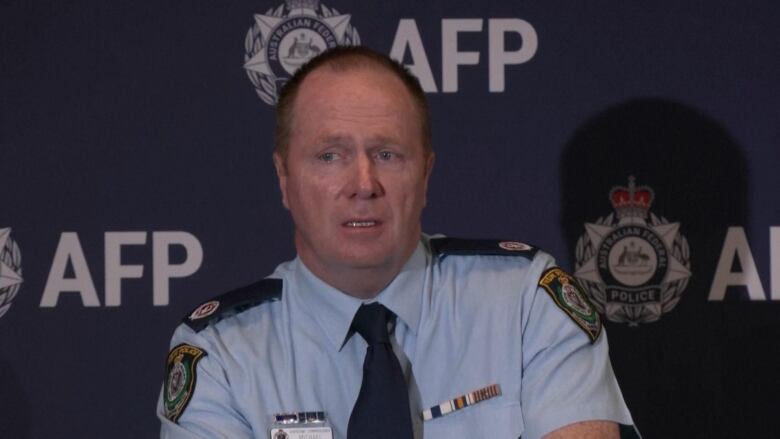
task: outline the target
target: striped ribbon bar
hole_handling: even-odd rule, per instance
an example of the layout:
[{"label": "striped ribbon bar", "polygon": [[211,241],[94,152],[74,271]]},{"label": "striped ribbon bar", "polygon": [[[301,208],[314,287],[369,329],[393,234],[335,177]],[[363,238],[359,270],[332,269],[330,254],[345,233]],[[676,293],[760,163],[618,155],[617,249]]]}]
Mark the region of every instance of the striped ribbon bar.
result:
[{"label": "striped ribbon bar", "polygon": [[478,403],[501,395],[501,390],[499,384],[492,384],[492,385],[473,391],[465,395],[462,395],[433,407],[422,412],[423,420],[426,421],[443,416],[450,413]]}]

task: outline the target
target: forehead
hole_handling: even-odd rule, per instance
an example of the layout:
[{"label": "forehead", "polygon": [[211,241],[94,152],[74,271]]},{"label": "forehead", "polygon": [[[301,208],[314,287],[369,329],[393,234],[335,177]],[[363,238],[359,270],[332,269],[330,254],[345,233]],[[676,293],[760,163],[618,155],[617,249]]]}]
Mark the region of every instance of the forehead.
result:
[{"label": "forehead", "polygon": [[[291,118],[291,136],[304,134],[315,135],[307,130],[314,128],[326,129],[341,124],[355,124],[361,127],[384,126],[391,129],[420,133],[422,129],[418,112],[411,94],[402,81],[393,73],[379,67],[365,66],[343,69],[336,69],[326,65],[310,73],[301,84],[292,107]],[[407,134],[398,132],[399,136]]]}]

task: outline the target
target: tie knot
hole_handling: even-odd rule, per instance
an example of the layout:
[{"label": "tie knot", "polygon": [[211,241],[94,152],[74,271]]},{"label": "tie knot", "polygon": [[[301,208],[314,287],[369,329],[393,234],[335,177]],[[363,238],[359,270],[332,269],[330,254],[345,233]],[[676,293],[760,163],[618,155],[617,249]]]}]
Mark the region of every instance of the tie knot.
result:
[{"label": "tie knot", "polygon": [[389,343],[388,328],[388,323],[394,314],[383,305],[375,301],[374,303],[361,305],[356,314],[352,323],[352,329],[359,333],[369,345],[373,345],[385,343]]}]

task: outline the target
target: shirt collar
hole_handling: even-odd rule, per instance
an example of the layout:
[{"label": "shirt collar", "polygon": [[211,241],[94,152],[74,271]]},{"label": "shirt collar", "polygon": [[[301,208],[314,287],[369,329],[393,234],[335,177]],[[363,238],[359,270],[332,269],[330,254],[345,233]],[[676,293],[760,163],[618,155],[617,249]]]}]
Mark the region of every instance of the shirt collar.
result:
[{"label": "shirt collar", "polygon": [[422,241],[421,241],[403,268],[388,286],[377,295],[376,300],[392,311],[416,334],[419,325],[422,308],[423,293],[426,279],[426,268],[431,257]]},{"label": "shirt collar", "polygon": [[311,272],[298,257],[293,262],[293,273],[297,283],[297,298],[325,333],[330,341],[338,351],[342,348],[347,339],[353,318],[361,304],[378,301],[392,311],[416,334],[419,325],[422,303],[422,293],[424,289],[426,267],[430,258],[427,248],[421,240],[403,268],[390,284],[373,299],[361,300],[351,296],[327,284]]}]

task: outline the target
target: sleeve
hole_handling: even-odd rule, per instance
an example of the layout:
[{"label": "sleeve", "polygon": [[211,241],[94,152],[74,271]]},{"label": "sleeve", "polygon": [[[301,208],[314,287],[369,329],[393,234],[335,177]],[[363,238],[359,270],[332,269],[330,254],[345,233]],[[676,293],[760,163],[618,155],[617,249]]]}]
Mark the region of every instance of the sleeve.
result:
[{"label": "sleeve", "polygon": [[[568,277],[555,284],[543,286],[541,281],[536,285],[536,279],[529,279],[528,290],[523,299],[522,365],[521,402],[527,430],[523,435],[524,439],[540,438],[552,431],[576,422],[595,420],[605,420],[632,426],[633,421],[624,401],[609,360],[607,335],[601,328],[601,322],[597,321],[598,326],[584,326],[583,322],[578,322],[571,312],[591,305],[583,295],[584,302],[576,300],[570,288],[567,292],[573,304],[561,299],[561,287],[574,278]],[[556,270],[564,276],[569,276],[547,263],[541,277]],[[632,428],[621,428],[624,437],[639,437]],[[574,287],[582,294],[574,281]],[[567,305],[575,308],[567,310]]]},{"label": "sleeve", "polygon": [[226,438],[237,439],[254,437],[250,426],[239,410],[232,394],[228,377],[217,343],[211,343],[205,338],[185,325],[180,325],[171,340],[171,350],[166,359],[166,373],[157,406],[157,415],[161,422],[161,438],[168,439],[213,438]]}]

